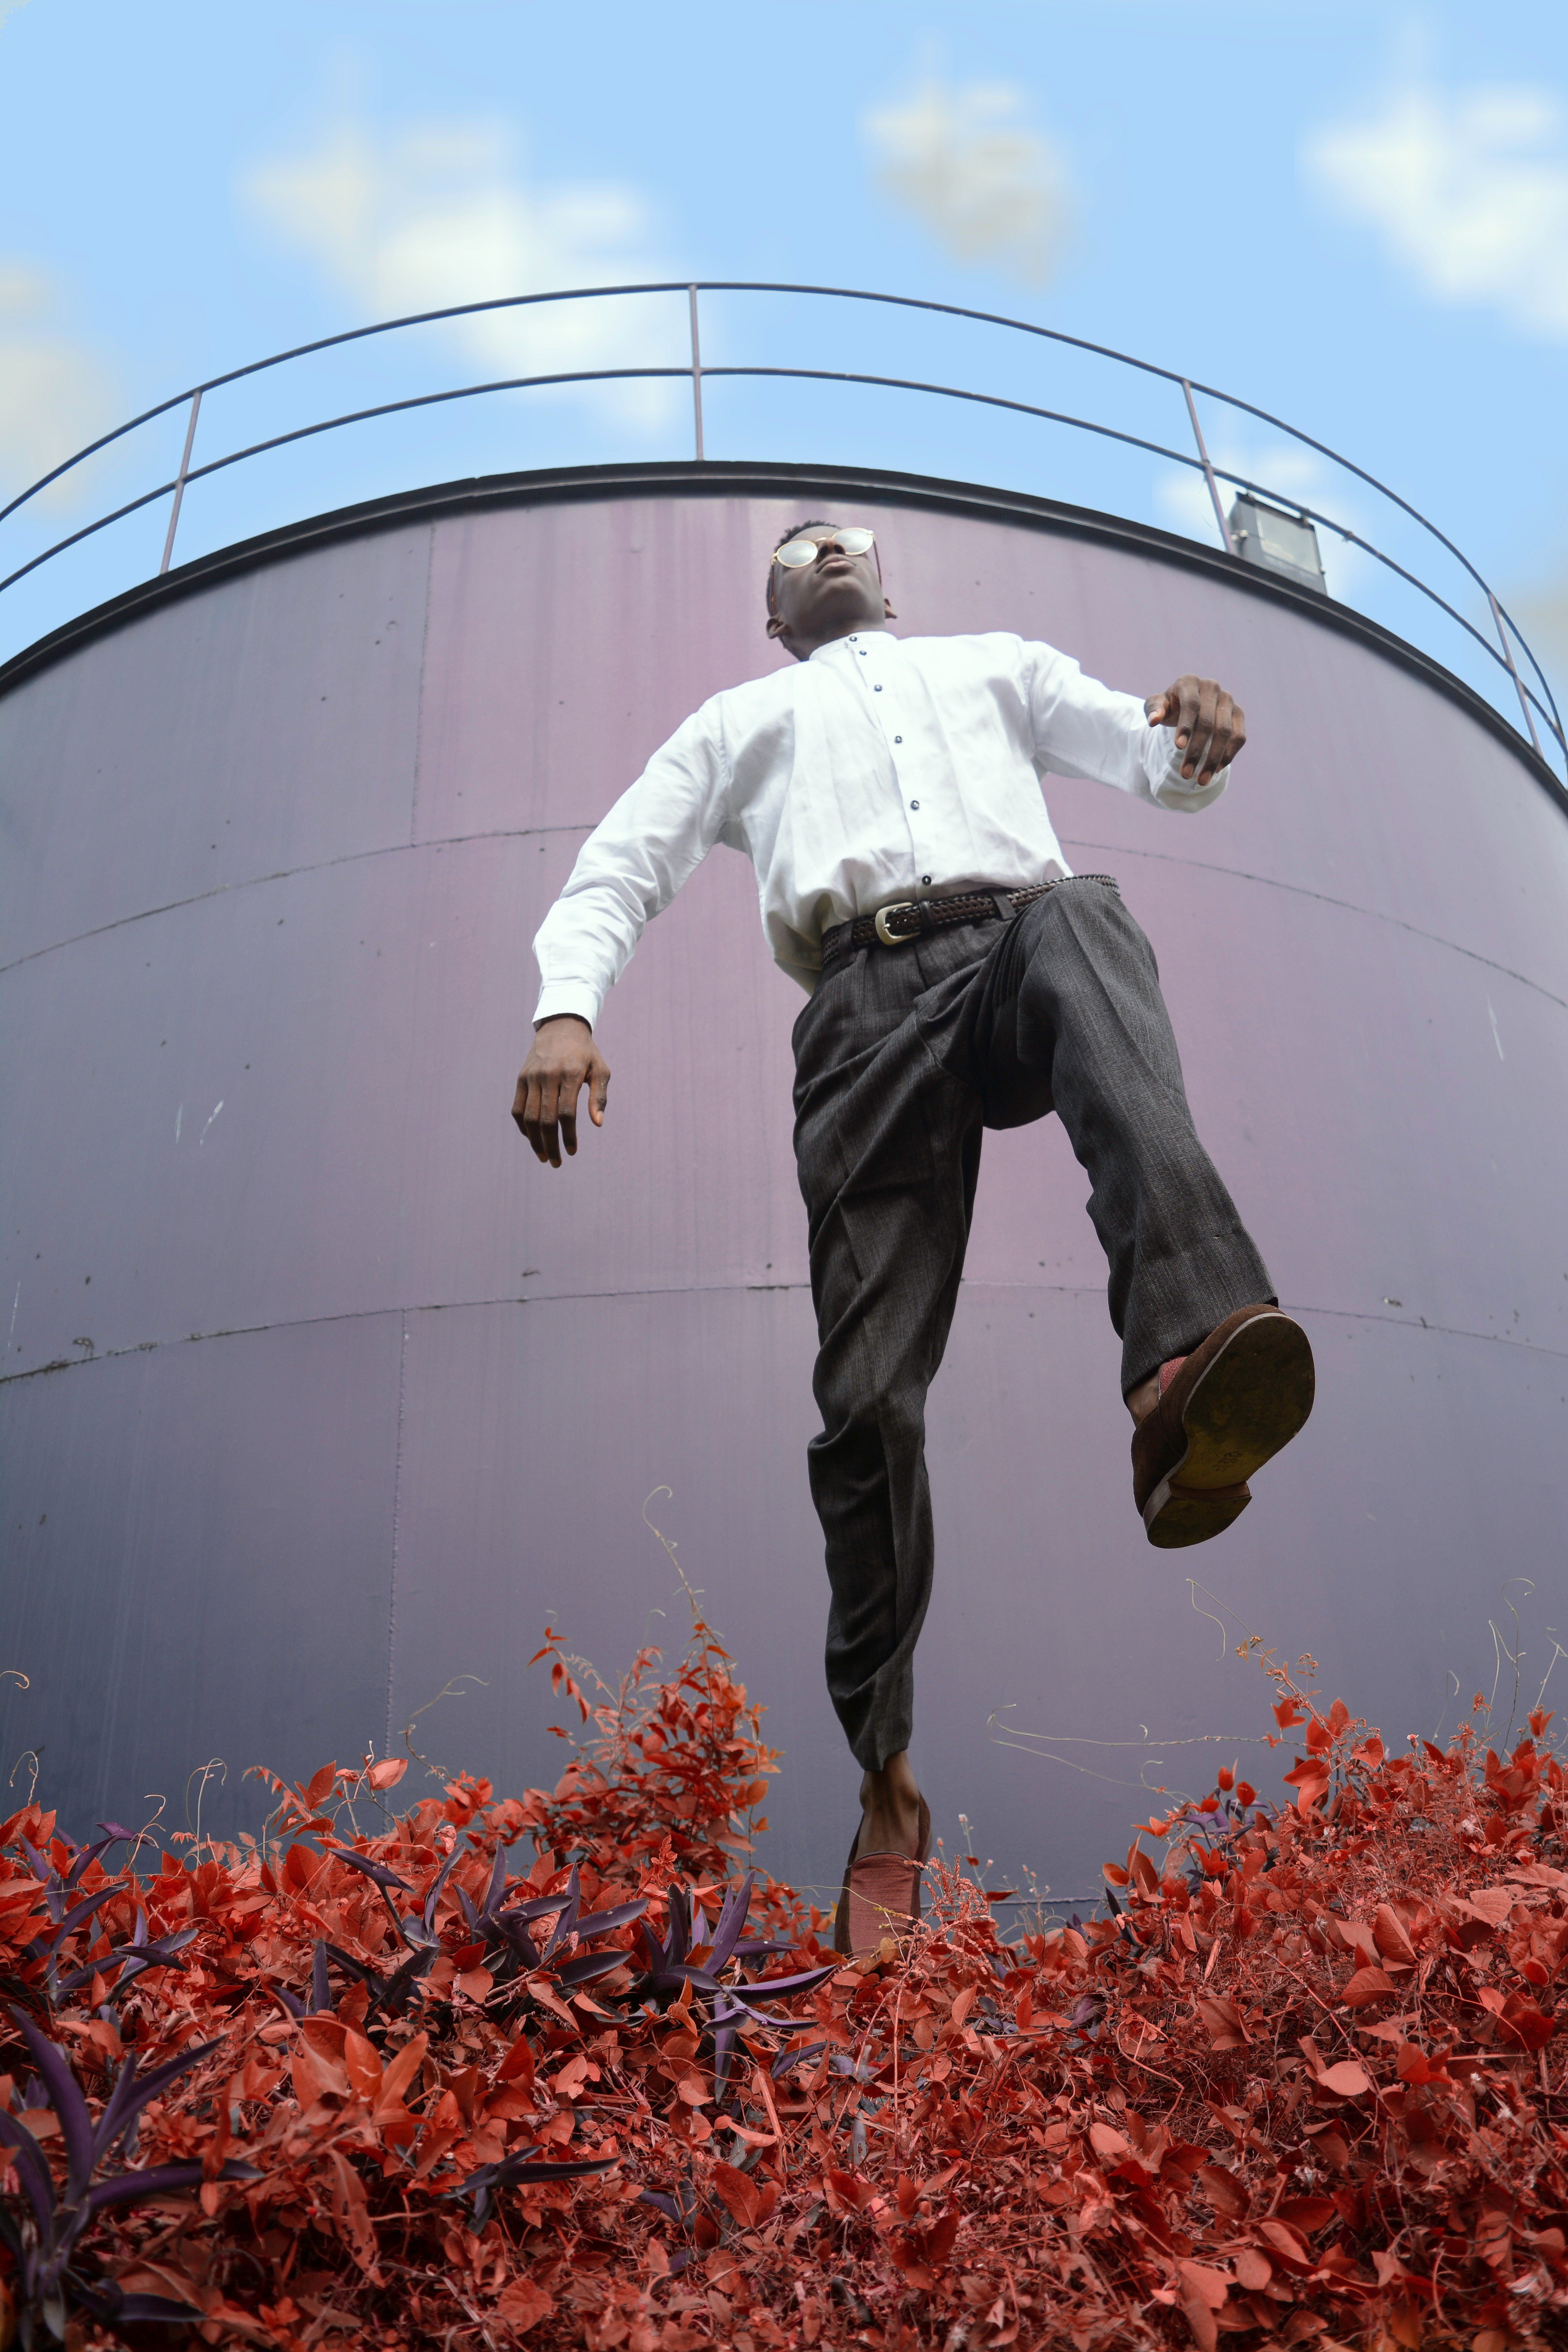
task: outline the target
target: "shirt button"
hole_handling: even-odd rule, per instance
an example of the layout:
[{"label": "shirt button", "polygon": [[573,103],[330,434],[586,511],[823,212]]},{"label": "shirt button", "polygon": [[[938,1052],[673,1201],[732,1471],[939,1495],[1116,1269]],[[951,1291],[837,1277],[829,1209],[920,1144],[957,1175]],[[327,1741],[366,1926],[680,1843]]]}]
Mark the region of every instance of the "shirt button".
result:
[{"label": "shirt button", "polygon": [[910,806],[912,811],[919,811],[921,803],[918,799],[910,802]]},{"label": "shirt button", "polygon": [[928,874],[921,877],[922,886],[931,887],[932,880],[932,877]]},{"label": "shirt button", "polygon": [[896,744],[901,744],[902,740],[901,735],[895,735],[894,740]]},{"label": "shirt button", "polygon": [[875,685],[873,690],[879,692],[882,690],[882,687],[879,683]]}]

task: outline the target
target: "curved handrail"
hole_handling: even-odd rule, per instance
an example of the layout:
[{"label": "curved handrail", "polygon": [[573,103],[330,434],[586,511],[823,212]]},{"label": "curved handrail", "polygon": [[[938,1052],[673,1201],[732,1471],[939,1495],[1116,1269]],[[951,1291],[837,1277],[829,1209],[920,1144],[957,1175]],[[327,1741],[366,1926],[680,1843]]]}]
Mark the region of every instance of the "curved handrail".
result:
[{"label": "curved handrail", "polygon": [[[1479,571],[1452,540],[1408,501],[1364,467],[1256,404],[1107,345],[1025,320],[965,306],[871,290],[781,281],[664,280],[544,291],[433,309],[319,338],[213,376],[145,410],[63,460],[0,509],[0,523],[88,459],[147,424],[190,404],[185,447],[177,476],[61,539],[0,579],[0,593],[54,557],[163,497],[174,499],[162,569],[167,569],[185,486],[279,447],[368,420],[498,392],[614,381],[691,378],[699,452],[701,457],[701,383],[704,377],[787,378],[900,390],[980,404],[1066,425],[1137,448],[1205,475],[1227,547],[1230,540],[1215,485],[1222,480],[1292,509],[1366,553],[1423,594],[1511,677],[1535,751],[1542,751],[1531,712],[1539,713],[1568,761],[1568,740],[1548,680],[1522,633]],[[584,370],[496,380],[375,404],[273,436],[194,467],[188,461],[202,399],[215,390],[316,353],[413,327],[488,313],[557,303],[685,292],[691,301],[691,365]],[[990,325],[1080,351],[1178,387],[1185,395],[1198,449],[1197,457],[1097,421],[996,394],[921,380],[841,370],[700,362],[696,298],[705,291],[801,296],[877,304]],[[1431,585],[1360,533],[1332,517],[1210,460],[1192,403],[1195,393],[1257,419],[1343,468],[1414,521],[1456,562],[1489,601],[1501,649]],[[1528,661],[1541,691],[1527,684],[1513,659],[1510,635]]]}]

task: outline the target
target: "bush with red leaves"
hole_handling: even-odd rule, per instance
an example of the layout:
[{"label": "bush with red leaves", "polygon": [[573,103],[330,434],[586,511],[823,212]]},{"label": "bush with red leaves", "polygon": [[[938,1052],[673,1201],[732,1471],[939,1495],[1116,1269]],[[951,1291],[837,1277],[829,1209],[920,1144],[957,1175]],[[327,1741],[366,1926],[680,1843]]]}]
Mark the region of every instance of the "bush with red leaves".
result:
[{"label": "bush with red leaves", "polygon": [[[1303,1733],[1286,1810],[1233,1780],[1139,1830],[1099,1918],[1002,1941],[982,1890],[952,1873],[931,1872],[927,1918],[907,1950],[840,1968],[790,1889],[741,1873],[773,1756],[722,1646],[700,1620],[680,1668],[662,1682],[647,1652],[616,1691],[592,1688],[552,1634],[541,1654],[586,1728],[557,1790],[501,1801],[469,1778],[373,1829],[369,1815],[406,1767],[376,1761],[284,1788],[262,1840],[122,1858],[70,1846],[35,1806],[0,1827],[0,1988],[8,1999],[0,2089],[6,2228],[0,2341],[173,2341],[181,2328],[112,2319],[121,2294],[186,2305],[190,2341],[362,2352],[386,2346],[689,2348],[700,2346],[1110,2347],[1463,2346],[1488,2352],[1568,2344],[1568,2113],[1558,1996],[1568,1945],[1564,1772],[1542,1743],[1548,1717],[1503,1756],[1470,1731],[1390,1757],[1374,1733],[1274,1666],[1278,1726]],[[40,2034],[68,2057],[99,2134],[118,2078],[186,2060],[142,2110],[133,2158],[107,2157],[96,2176],[36,2058]],[[85,2215],[53,2304],[26,2292],[39,2250],[37,2167],[61,2207]],[[178,2165],[201,2167],[195,2192],[165,2184]],[[133,2195],[122,2160],[165,2185]]]}]

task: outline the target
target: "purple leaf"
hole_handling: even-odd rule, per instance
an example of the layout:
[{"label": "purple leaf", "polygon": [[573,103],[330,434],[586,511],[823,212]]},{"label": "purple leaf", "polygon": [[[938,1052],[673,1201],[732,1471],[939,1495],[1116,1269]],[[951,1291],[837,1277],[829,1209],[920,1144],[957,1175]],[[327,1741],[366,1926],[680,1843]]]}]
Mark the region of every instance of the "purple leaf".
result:
[{"label": "purple leaf", "polygon": [[782,2053],[771,2069],[772,2079],[778,2080],[792,2067],[819,2054],[826,2047],[826,2041],[819,2040],[804,2047]]},{"label": "purple leaf", "polygon": [[426,1896],[423,1907],[423,1923],[426,1933],[433,1936],[436,1907],[447,1878],[460,1859],[465,1858],[462,1836],[456,1836],[452,1850],[432,1884]]},{"label": "purple leaf", "polygon": [[510,1910],[497,1917],[496,1924],[506,1939],[521,1956],[526,1967],[532,1970],[540,1966],[540,1955],[518,1911]]},{"label": "purple leaf", "polygon": [[100,2163],[117,2139],[127,2131],[146,2105],[162,2088],[221,2047],[221,2037],[211,2040],[154,2069],[152,2073],[138,2080],[135,2052],[129,2053],[123,2062],[111,2094],[100,2118],[92,2144],[91,2164]]},{"label": "purple leaf", "polygon": [[638,2200],[648,2204],[665,2215],[668,2220],[679,2224],[682,2217],[674,2199],[664,2193],[644,2189],[639,2194]]},{"label": "purple leaf", "polygon": [[25,2191],[37,2217],[40,2230],[47,2233],[54,2213],[55,2204],[52,2178],[41,2148],[30,2131],[17,2118],[0,2108],[0,2142],[16,2149],[18,2173]]},{"label": "purple leaf", "polygon": [[726,1895],[714,1932],[709,1966],[716,1975],[729,1963],[748,1913],[754,1874],[749,1871],[735,1888]]},{"label": "purple leaf", "polygon": [[[110,2208],[199,2185],[204,2176],[200,2162],[164,2165],[118,2174],[90,2189],[82,2201],[89,2215]],[[263,2177],[256,2168],[232,2158],[224,2165],[217,2177],[226,2180],[255,2180]]]},{"label": "purple leaf", "polygon": [[509,1906],[502,1917],[531,1921],[558,1911],[564,1907],[569,1898],[566,1891],[531,1899],[514,1906]]},{"label": "purple leaf", "polygon": [[86,2101],[62,2053],[42,2034],[25,2012],[13,2007],[10,2012],[37,2065],[60,2126],[68,2158],[68,2198],[78,2198],[90,2178],[94,2158],[93,2132]]},{"label": "purple leaf", "polygon": [[78,1904],[61,1918],[55,1913],[58,1923],[52,1937],[41,1934],[31,1940],[26,1948],[30,1957],[52,1956],[69,1935],[97,1910],[121,1892],[117,1884],[110,1884]]},{"label": "purple leaf", "polygon": [[479,1909],[479,1916],[488,1918],[493,1916],[495,1905],[504,1894],[506,1885],[505,1849],[498,1846],[490,1880]]},{"label": "purple leaf", "polygon": [[630,1955],[619,1948],[609,1952],[580,1954],[562,1963],[557,1971],[558,1981],[563,1986],[580,1985],[612,1972],[630,1958]]},{"label": "purple leaf", "polygon": [[578,1869],[574,1865],[567,1885],[565,1904],[559,1916],[554,1928],[542,1956],[544,1962],[548,1963],[553,1954],[574,1930],[580,1910],[581,1895]]},{"label": "purple leaf", "polygon": [[352,1851],[333,1846],[326,1846],[327,1854],[344,1861],[361,1872],[384,1889],[397,1889],[412,1891],[411,1882],[394,1872],[386,1866]]},{"label": "purple leaf", "polygon": [[733,1986],[730,1989],[737,1997],[749,2002],[777,1998],[788,1994],[811,1989],[835,1975],[837,1964],[834,1963],[785,1977],[753,1980]]},{"label": "purple leaf", "polygon": [[574,1931],[582,1944],[630,1924],[643,1916],[647,1909],[647,1899],[639,1899],[610,1910],[577,1919]]}]

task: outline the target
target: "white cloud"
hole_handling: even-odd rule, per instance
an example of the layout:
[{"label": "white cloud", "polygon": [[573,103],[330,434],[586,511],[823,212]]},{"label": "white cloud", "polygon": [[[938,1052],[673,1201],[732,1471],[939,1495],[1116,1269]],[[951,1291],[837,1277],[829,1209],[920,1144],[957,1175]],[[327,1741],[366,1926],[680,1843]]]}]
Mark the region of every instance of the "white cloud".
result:
[{"label": "white cloud", "polygon": [[1014,84],[992,83],[953,88],[931,78],[906,101],[868,110],[862,118],[863,135],[875,161],[878,184],[895,204],[916,215],[951,256],[963,263],[989,265],[1029,286],[1044,285],[1060,260],[1069,225],[1068,179],[1064,161],[1052,142],[1026,121],[1027,95]]},{"label": "white cloud", "polygon": [[1529,87],[1494,87],[1458,94],[1419,85],[1396,93],[1376,118],[1323,127],[1308,136],[1301,150],[1304,166],[1323,194],[1342,212],[1379,230],[1390,253],[1412,270],[1425,289],[1447,302],[1489,304],[1520,328],[1553,339],[1568,339],[1568,116],[1553,93]]},{"label": "white cloud", "polygon": [[[60,330],[56,321],[59,296],[48,278],[23,265],[0,259],[0,479],[8,496],[19,491],[104,430],[110,422],[111,385],[106,371],[92,351]],[[86,486],[79,471],[41,495],[53,504],[68,503]]]},{"label": "white cloud", "polygon": [[[651,256],[648,205],[637,189],[605,182],[530,186],[516,171],[506,132],[482,123],[429,122],[390,133],[360,124],[340,124],[308,152],[257,163],[243,178],[243,194],[278,238],[306,252],[364,315],[387,317],[512,294],[669,278],[677,274]],[[680,364],[689,355],[676,296],[638,302],[596,301],[491,313],[449,324],[448,331],[486,372],[510,376],[603,367]],[[668,386],[633,383],[605,394],[618,416],[653,425],[668,413]]]},{"label": "white cloud", "polygon": [[[1510,612],[1514,615],[1552,682],[1560,708],[1568,703],[1568,573],[1555,580],[1505,599]],[[1539,691],[1539,684],[1528,664],[1521,659],[1519,665],[1528,682]]]}]

